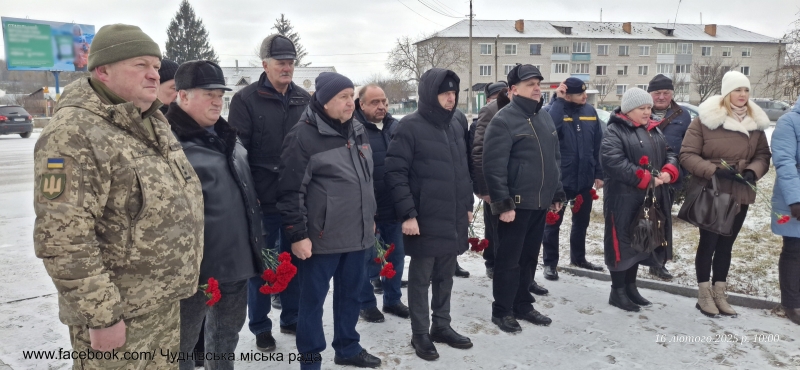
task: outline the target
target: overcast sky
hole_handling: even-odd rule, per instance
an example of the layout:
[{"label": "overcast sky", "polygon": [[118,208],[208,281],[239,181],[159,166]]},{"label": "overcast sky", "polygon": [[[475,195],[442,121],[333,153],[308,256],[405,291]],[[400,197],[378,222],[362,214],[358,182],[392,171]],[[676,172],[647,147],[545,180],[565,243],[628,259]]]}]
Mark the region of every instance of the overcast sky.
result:
[{"label": "overcast sky", "polygon": [[[443,13],[459,17],[469,13],[469,0],[190,0],[195,12],[203,21],[210,35],[210,40],[223,66],[233,66],[237,58],[241,67],[258,60],[252,52],[272,30],[275,19],[283,12],[291,21],[309,55],[307,59],[314,66],[332,66],[358,83],[377,73],[389,76],[384,63],[397,37],[434,33],[461,20],[440,14],[424,5],[429,4]],[[677,23],[700,23],[700,12],[704,23],[728,24],[768,36],[779,37],[789,30],[794,20],[800,18],[800,2],[792,0],[682,0],[678,11],[679,0],[552,0],[548,1],[516,0],[473,0],[475,19],[495,20],[506,19],[531,19],[561,21],[600,21],[600,8],[605,22],[672,22],[678,9]],[[180,0],[0,0],[0,16],[92,24],[98,29],[104,24],[121,23],[138,25],[164,49],[168,24],[177,11]],[[4,57],[4,46],[0,51],[0,57]]]}]

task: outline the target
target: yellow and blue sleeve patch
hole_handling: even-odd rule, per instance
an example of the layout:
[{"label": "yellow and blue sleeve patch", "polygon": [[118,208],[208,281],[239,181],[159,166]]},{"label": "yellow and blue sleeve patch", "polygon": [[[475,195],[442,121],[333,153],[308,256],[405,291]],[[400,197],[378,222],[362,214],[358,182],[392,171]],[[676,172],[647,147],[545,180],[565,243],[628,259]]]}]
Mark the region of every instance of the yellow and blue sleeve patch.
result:
[{"label": "yellow and blue sleeve patch", "polygon": [[50,169],[63,169],[64,167],[64,158],[48,158],[47,163],[47,168]]}]

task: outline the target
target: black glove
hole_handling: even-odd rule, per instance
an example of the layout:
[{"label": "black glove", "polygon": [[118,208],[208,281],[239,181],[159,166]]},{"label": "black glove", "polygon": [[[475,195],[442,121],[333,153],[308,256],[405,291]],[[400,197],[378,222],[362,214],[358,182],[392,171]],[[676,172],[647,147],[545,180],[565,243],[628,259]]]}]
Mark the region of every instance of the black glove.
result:
[{"label": "black glove", "polygon": [[796,220],[800,220],[800,203],[795,203],[790,205],[791,213],[792,217],[798,219]]},{"label": "black glove", "polygon": [[736,175],[739,175],[738,171],[731,169],[718,168],[715,172],[714,175],[721,179],[726,179],[734,181],[743,181]]},{"label": "black glove", "polygon": [[742,176],[746,182],[747,182],[751,185],[755,185],[756,183],[756,177],[755,173],[751,170],[744,170],[742,174]]}]

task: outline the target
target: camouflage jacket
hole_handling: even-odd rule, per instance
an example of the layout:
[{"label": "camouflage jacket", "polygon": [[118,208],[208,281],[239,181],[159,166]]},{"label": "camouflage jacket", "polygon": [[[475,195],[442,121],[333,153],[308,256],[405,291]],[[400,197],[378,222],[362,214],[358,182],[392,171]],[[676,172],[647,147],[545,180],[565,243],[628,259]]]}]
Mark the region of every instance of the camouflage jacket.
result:
[{"label": "camouflage jacket", "polygon": [[130,102],[117,105],[104,104],[92,88],[87,77],[66,86],[54,115],[35,145],[35,184],[34,205],[36,216],[34,235],[35,253],[43,262],[58,291],[60,319],[66,325],[85,325],[91,328],[106,327],[122,319],[138,316],[157,309],[160,305],[190,296],[196,292],[203,249],[203,202],[201,185],[180,144],[174,137],[162,113],[156,112],[151,118],[156,137],[153,142],[142,123],[141,112]]}]

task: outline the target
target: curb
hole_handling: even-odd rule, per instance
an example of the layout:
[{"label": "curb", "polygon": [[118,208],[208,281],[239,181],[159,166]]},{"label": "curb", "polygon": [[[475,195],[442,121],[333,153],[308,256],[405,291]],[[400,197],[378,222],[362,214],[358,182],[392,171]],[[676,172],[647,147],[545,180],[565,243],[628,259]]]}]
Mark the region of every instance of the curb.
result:
[{"label": "curb", "polygon": [[[672,283],[648,279],[637,278],[637,287],[661,291],[690,298],[696,298],[698,295],[698,288],[685,286]],[[750,308],[772,310],[781,305],[779,302],[772,301],[765,299],[734,293],[728,293],[728,302],[732,305]],[[585,277],[602,281],[611,281],[610,274],[583,269],[564,266],[558,266],[558,270],[569,273],[576,276]]]}]

